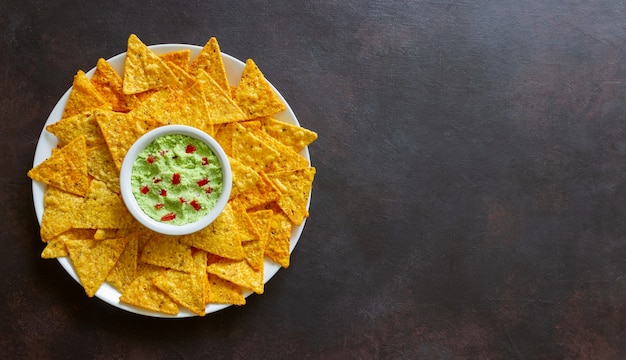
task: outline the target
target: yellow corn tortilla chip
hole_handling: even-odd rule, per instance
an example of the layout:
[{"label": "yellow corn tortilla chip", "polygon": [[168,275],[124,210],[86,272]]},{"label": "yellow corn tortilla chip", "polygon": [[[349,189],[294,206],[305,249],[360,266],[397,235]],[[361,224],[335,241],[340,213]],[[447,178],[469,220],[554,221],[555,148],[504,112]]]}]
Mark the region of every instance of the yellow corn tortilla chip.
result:
[{"label": "yellow corn tortilla chip", "polygon": [[88,174],[94,178],[103,182],[104,182],[111,191],[118,193],[120,192],[119,175],[117,168],[109,151],[107,145],[103,144],[87,150]]},{"label": "yellow corn tortilla chip", "polygon": [[266,172],[293,170],[309,167],[309,161],[301,155],[263,131],[259,130],[253,130],[252,133],[263,142],[279,152],[280,156],[278,160],[272,163],[270,167],[265,169]]},{"label": "yellow corn tortilla chip", "polygon": [[142,262],[186,272],[191,272],[193,267],[192,251],[190,246],[186,245],[181,241],[181,237],[164,235],[160,234],[155,234],[149,242],[144,247],[139,258]]},{"label": "yellow corn tortilla chip", "polygon": [[188,71],[191,58],[191,51],[188,49],[184,49],[182,50],[174,51],[159,55],[160,58],[167,63],[172,63],[174,64],[186,72]]},{"label": "yellow corn tortilla chip", "polygon": [[123,80],[123,94],[134,94],[144,92],[150,90],[163,88],[175,83],[175,76],[165,62],[145,45],[135,34],[131,34],[128,39],[126,59],[125,62]]},{"label": "yellow corn tortilla chip", "polygon": [[222,213],[216,218],[214,222],[198,232],[188,235],[182,237],[182,241],[188,245],[225,258],[240,260],[244,258],[244,254],[240,239],[238,236],[238,232],[231,205],[227,204]]},{"label": "yellow corn tortilla chip", "polygon": [[209,286],[205,299],[206,303],[245,305],[246,301],[241,287],[231,282],[212,274],[207,274]]},{"label": "yellow corn tortilla chip", "polygon": [[234,99],[235,101],[246,115],[246,119],[250,119],[269,116],[280,112],[286,110],[286,106],[280,98],[274,91],[258,67],[252,59],[248,59],[247,61],[239,83],[236,89]]},{"label": "yellow corn tortilla chip", "polygon": [[247,241],[242,244],[243,246],[246,260],[253,269],[260,270],[264,265],[264,259],[265,249],[268,241],[270,221],[274,213],[270,210],[262,210],[253,212],[247,214],[259,234],[259,238],[257,240]]},{"label": "yellow corn tortilla chip", "polygon": [[57,122],[46,126],[46,130],[53,134],[58,138],[60,147],[64,146],[81,136],[85,136],[86,146],[89,147],[97,146],[106,143],[96,120],[96,114],[98,110],[90,110],[68,117],[64,118]]},{"label": "yellow corn tortilla chip", "polygon": [[290,243],[292,224],[288,217],[284,213],[280,212],[274,214],[270,221],[270,226],[268,242],[266,247],[265,254],[275,262],[285,268],[289,267],[290,261]]},{"label": "yellow corn tortilla chip", "polygon": [[80,211],[81,206],[84,201],[83,197],[73,194],[52,186],[47,186],[44,193],[44,211],[42,217],[42,222],[40,230],[42,240],[46,242],[63,233],[69,230],[73,227],[73,216]]},{"label": "yellow corn tortilla chip", "polygon": [[262,294],[264,291],[264,267],[257,271],[249,265],[247,261],[243,260],[240,261],[222,258],[216,262],[212,263],[207,266],[207,272],[223,279],[229,281],[246,289],[253,291],[258,294]]},{"label": "yellow corn tortilla chip", "polygon": [[274,163],[280,160],[280,153],[276,150],[257,137],[240,124],[234,124],[232,139],[232,156],[246,165],[252,168],[257,172],[264,171],[275,168]]},{"label": "yellow corn tortilla chip", "polygon": [[245,115],[238,106],[232,99],[229,94],[219,87],[220,86],[205,72],[201,70],[197,77],[198,81],[202,86],[203,92],[206,98],[210,122],[215,125],[236,122],[245,119]]},{"label": "yellow corn tortilla chip", "polygon": [[188,273],[169,269],[156,276],[153,280],[154,285],[165,293],[177,303],[182,306],[188,309],[199,316],[205,316],[204,288],[203,279],[206,279],[206,274],[202,278],[196,273]]},{"label": "yellow corn tortilla chip", "polygon": [[232,199],[254,186],[262,180],[259,174],[251,168],[245,165],[238,160],[231,157],[228,158],[230,163],[232,174],[232,187],[230,197]]},{"label": "yellow corn tortilla chip", "polygon": [[66,246],[72,263],[80,281],[89,297],[93,297],[102,283],[103,283],[125,248],[127,241],[126,237],[121,239],[99,240],[70,240],[66,241]]},{"label": "yellow corn tortilla chip", "polygon": [[227,155],[232,158],[232,139],[234,131],[235,123],[230,123],[226,124],[220,125],[215,125],[215,138],[222,148]]},{"label": "yellow corn tortilla chip", "polygon": [[91,229],[71,229],[53,238],[48,241],[46,246],[42,252],[41,257],[45,259],[49,259],[53,258],[64,257],[69,255],[65,246],[65,242],[68,240],[72,240],[93,239],[94,233],[95,231]]},{"label": "yellow corn tortilla chip", "polygon": [[265,173],[261,172],[259,174],[261,178],[261,182],[259,182],[252,187],[241,193],[236,198],[232,199],[242,204],[246,209],[250,209],[274,202],[280,198],[281,196],[280,190],[274,185]]},{"label": "yellow corn tortilla chip", "polygon": [[219,45],[216,38],[212,36],[203,47],[199,54],[194,58],[189,67],[189,71],[192,76],[198,77],[201,71],[206,72],[219,86],[224,92],[228,94],[230,93],[230,89],[225,68],[223,62]]},{"label": "yellow corn tortilla chip", "polygon": [[281,196],[277,201],[277,203],[283,211],[295,225],[300,225],[308,215],[307,206],[316,170],[313,166],[308,168],[274,173],[268,175],[273,184],[281,191]]},{"label": "yellow corn tortilla chip", "polygon": [[83,196],[87,191],[89,184],[89,179],[87,169],[87,151],[85,137],[81,136],[59,150],[54,152],[50,157],[29,171],[27,175],[32,179],[53,186],[57,187],[71,193]]},{"label": "yellow corn tortilla chip", "polygon": [[180,94],[179,98],[174,101],[169,101],[165,107],[164,115],[170,124],[174,124],[185,125],[197,128],[211,135],[213,132],[213,128],[210,122],[207,105],[202,88],[201,83],[197,82]]},{"label": "yellow corn tortilla chip", "polygon": [[307,146],[316,140],[318,136],[317,133],[305,128],[274,119],[275,118],[268,117],[261,120],[264,131],[297,153],[301,151]]},{"label": "yellow corn tortilla chip", "polygon": [[138,249],[138,237],[135,232],[127,237],[128,242],[123,252],[116,263],[107,276],[106,281],[114,287],[121,293],[123,292],[126,287],[130,285],[137,275]]},{"label": "yellow corn tortilla chip", "polygon": [[111,107],[108,103],[100,94],[83,71],[79,70],[74,78],[71,90],[62,115],[63,118],[79,114],[85,111],[95,109],[97,108],[110,109]]},{"label": "yellow corn tortilla chip", "polygon": [[127,286],[122,294],[119,298],[120,302],[146,309],[167,314],[174,315],[178,314],[179,310],[178,305],[167,295],[153,284],[153,279],[165,269],[154,265],[139,263],[137,270],[137,276],[130,285]]},{"label": "yellow corn tortilla chip", "polygon": [[123,85],[123,81],[120,75],[115,70],[107,60],[100,58],[97,62],[96,68],[94,73],[90,80],[93,85],[100,95],[110,104],[113,111],[122,112],[127,112],[138,106],[140,100],[135,94],[124,94],[122,89]]},{"label": "yellow corn tortilla chip", "polygon": [[166,61],[167,66],[169,67],[173,74],[176,80],[174,84],[171,85],[176,88],[185,89],[195,83],[196,79],[187,73],[183,68],[172,62]]},{"label": "yellow corn tortilla chip", "polygon": [[256,240],[260,239],[260,235],[252,221],[246,211],[246,208],[241,204],[234,201],[230,203],[233,211],[233,217],[236,224],[237,232],[236,236],[238,236],[241,242],[242,241]]},{"label": "yellow corn tortilla chip", "polygon": [[96,229],[94,234],[93,239],[97,240],[101,240],[110,239],[123,236],[118,236],[118,234],[119,233],[118,229],[112,228],[114,229]]},{"label": "yellow corn tortilla chip", "polygon": [[111,191],[103,182],[93,179],[84,200],[80,206],[80,211],[72,215],[74,227],[78,228],[97,229],[116,229],[129,227],[132,222],[132,216],[128,211],[119,195]]}]

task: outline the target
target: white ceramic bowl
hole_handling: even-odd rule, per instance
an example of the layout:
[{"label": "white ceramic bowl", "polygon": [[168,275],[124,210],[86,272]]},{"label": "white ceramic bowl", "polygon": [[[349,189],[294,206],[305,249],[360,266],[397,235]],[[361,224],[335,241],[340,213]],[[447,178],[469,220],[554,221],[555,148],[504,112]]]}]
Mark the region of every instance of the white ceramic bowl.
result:
[{"label": "white ceramic bowl", "polygon": [[[181,125],[167,125],[152,130],[140,137],[130,148],[123,161],[120,173],[120,187],[123,200],[130,213],[142,224],[153,231],[168,235],[184,235],[196,232],[204,228],[214,221],[223,210],[229,198],[232,186],[232,174],[228,158],[223,150],[216,140],[204,132],[193,127]],[[223,178],[223,188],[216,204],[210,212],[196,221],[182,225],[174,225],[155,220],[145,214],[138,204],[131,187],[131,178],[133,165],[140,152],[160,136],[178,134],[195,138],[208,145],[220,162]]]}]

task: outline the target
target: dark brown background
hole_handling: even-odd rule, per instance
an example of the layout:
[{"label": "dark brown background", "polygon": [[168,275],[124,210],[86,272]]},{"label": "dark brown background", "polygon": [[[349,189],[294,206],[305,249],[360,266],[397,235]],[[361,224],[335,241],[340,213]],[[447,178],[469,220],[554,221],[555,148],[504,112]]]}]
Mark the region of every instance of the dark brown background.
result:
[{"label": "dark brown background", "polygon": [[[93,1],[1,1],[0,6],[0,198],[1,210],[0,282],[0,358],[189,359],[483,359],[621,359],[626,350],[626,172],[626,5],[621,1],[288,1]],[[309,148],[317,170],[309,219],[289,267],[270,281],[263,296],[251,296],[245,307],[233,307],[205,317],[174,321],[147,318],[121,311],[97,299],[89,299],[56,261],[39,259],[42,248],[32,202],[31,185],[26,176],[43,123],[78,69],[89,70],[99,57],[110,57],[124,51],[129,33],[136,33],[146,44],[183,42],[200,45],[216,35],[223,51],[243,60],[251,56],[286,98],[303,125],[318,132],[320,139]]]}]

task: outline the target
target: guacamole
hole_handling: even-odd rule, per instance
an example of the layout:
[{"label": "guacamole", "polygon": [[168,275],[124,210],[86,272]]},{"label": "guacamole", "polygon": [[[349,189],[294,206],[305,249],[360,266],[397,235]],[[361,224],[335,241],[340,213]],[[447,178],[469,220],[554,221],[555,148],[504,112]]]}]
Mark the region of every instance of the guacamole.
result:
[{"label": "guacamole", "polygon": [[156,139],[143,150],[139,154],[133,165],[131,177],[132,192],[140,208],[152,219],[174,225],[184,225],[195,221],[208,214],[216,204],[223,188],[223,176],[220,162],[209,146],[200,140],[189,136],[177,134],[163,135]]}]

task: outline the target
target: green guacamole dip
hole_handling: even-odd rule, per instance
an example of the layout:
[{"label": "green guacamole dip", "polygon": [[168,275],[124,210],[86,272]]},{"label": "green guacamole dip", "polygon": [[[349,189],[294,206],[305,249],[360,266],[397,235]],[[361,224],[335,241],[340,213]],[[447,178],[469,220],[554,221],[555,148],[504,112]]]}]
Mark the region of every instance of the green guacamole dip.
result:
[{"label": "green guacamole dip", "polygon": [[223,188],[223,176],[219,160],[207,144],[195,138],[179,134],[163,135],[156,139],[141,152],[133,165],[131,179],[132,192],[137,201],[140,208],[152,219],[174,225],[183,225],[196,221],[210,212],[217,202]]}]

